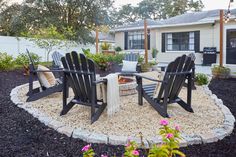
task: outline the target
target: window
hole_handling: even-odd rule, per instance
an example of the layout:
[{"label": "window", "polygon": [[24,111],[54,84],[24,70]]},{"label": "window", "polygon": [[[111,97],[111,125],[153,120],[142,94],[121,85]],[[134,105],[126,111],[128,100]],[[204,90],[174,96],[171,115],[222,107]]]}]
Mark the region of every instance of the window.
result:
[{"label": "window", "polygon": [[165,34],[165,38],[166,42],[165,40],[166,45],[165,46],[167,51],[194,51],[194,34],[195,36],[194,32],[180,32],[178,33],[167,33]]},{"label": "window", "polygon": [[144,49],[144,32],[142,31],[138,31],[134,32],[128,32],[128,49]]}]

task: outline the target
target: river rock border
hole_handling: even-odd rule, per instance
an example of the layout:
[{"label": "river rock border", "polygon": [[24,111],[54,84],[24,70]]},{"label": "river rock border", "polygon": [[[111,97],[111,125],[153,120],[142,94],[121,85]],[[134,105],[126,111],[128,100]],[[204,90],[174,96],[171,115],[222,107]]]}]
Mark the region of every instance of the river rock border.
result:
[{"label": "river rock border", "polygon": [[[125,145],[129,139],[135,141],[139,144],[141,144],[141,140],[136,137],[131,137],[119,136],[100,134],[94,132],[90,132],[84,129],[78,128],[74,128],[66,125],[61,122],[55,120],[36,109],[30,106],[30,102],[25,104],[19,100],[18,95],[18,91],[29,84],[25,84],[16,87],[12,90],[10,94],[12,102],[19,107],[23,109],[32,115],[40,121],[49,127],[54,129],[60,133],[67,135],[69,137],[78,138],[83,140],[89,143],[102,143],[114,145]],[[209,95],[215,102],[224,115],[224,121],[222,127],[216,128],[212,130],[206,134],[200,136],[200,135],[191,136],[184,134],[182,134],[183,139],[179,142],[181,147],[185,147],[189,145],[215,142],[222,139],[227,136],[231,134],[234,128],[235,118],[227,107],[224,105],[222,100],[218,98],[215,94],[212,93],[208,86],[203,86],[205,93]],[[162,142],[160,136],[155,136],[157,137],[149,138],[144,140],[144,147],[148,148],[150,144],[158,144]]]}]

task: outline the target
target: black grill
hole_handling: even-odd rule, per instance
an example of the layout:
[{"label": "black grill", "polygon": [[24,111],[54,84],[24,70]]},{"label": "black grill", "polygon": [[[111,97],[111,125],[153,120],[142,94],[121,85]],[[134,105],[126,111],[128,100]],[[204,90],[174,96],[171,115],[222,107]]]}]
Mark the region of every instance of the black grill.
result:
[{"label": "black grill", "polygon": [[216,63],[216,54],[217,50],[216,47],[204,47],[203,52],[203,65],[210,65],[214,63]]}]

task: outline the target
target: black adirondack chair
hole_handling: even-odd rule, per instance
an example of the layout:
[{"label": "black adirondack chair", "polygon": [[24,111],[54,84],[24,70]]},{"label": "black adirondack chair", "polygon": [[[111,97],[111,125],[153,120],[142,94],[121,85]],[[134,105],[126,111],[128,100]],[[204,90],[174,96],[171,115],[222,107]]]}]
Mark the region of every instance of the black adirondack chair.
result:
[{"label": "black adirondack chair", "polygon": [[[191,58],[191,59],[194,63],[192,70],[193,74],[192,88],[193,89],[195,90],[196,89],[195,82],[195,68],[196,70],[195,63],[196,57],[194,53],[191,53],[187,56]],[[187,86],[186,83],[185,86]]]},{"label": "black adirondack chair", "polygon": [[[30,62],[29,67],[30,71],[29,80],[29,92],[27,94],[28,97],[26,101],[28,102],[37,100],[41,98],[45,97],[57,92],[62,92],[63,87],[62,85],[62,81],[58,80],[58,83],[54,86],[48,88],[44,87],[38,78],[38,73],[41,72],[62,72],[62,70],[48,70],[50,71],[37,70],[34,62],[27,48],[26,51],[29,57]],[[35,88],[33,87],[33,83],[35,76],[39,82],[40,86],[40,87]]]},{"label": "black adirondack chair", "polygon": [[[97,120],[100,116],[104,110],[107,105],[107,104],[102,101],[104,100],[99,100],[97,99],[96,90],[96,85],[102,83],[106,83],[106,80],[102,80],[96,81],[95,65],[93,61],[89,59],[86,58],[84,54],[79,54],[79,57],[77,53],[73,51],[71,54],[67,53],[65,57],[62,57],[62,62],[65,69],[64,71],[63,84],[64,88],[63,89],[63,108],[61,112],[61,116],[67,114],[70,109],[76,104],[84,105],[87,106],[91,107],[91,124]],[[68,93],[67,88],[69,84],[72,89],[73,89],[74,94],[74,98],[68,103],[67,102],[67,97]]]},{"label": "black adirondack chair", "polygon": [[[139,105],[143,105],[143,97],[149,102],[156,111],[158,111],[161,116],[165,117],[169,117],[168,113],[167,112],[167,105],[171,103],[177,103],[186,110],[193,113],[193,109],[191,107],[191,95],[192,87],[193,73],[191,69],[193,68],[194,64],[190,57],[184,55],[180,57],[179,57],[174,61],[169,64],[166,70],[166,72],[162,81],[158,80],[156,80],[141,76],[136,74],[136,77],[138,85],[137,90],[138,88],[138,101]],[[148,85],[142,85],[142,79],[147,79],[156,82],[161,82],[161,84],[159,92],[157,97],[154,97],[154,91],[156,88],[156,84]],[[186,79],[188,80],[187,87],[187,103],[178,96],[184,83]]]}]

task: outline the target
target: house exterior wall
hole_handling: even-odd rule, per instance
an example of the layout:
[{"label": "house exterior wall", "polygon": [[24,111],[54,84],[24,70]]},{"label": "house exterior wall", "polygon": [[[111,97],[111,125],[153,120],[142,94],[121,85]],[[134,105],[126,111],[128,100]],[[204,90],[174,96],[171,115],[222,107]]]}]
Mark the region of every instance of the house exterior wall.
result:
[{"label": "house exterior wall", "polygon": [[152,50],[152,48],[157,48],[157,31],[159,30],[155,29],[151,29],[150,32],[150,50]]},{"label": "house exterior wall", "polygon": [[[196,31],[200,31],[200,52],[202,52],[204,47],[216,47],[219,53],[220,47],[219,48],[220,42],[220,25],[219,21],[218,21],[213,24],[209,23],[210,24],[200,24],[196,25],[180,26],[161,28],[150,29],[150,41],[149,60],[151,57],[151,52],[152,48],[156,48],[158,51],[157,57],[157,61],[160,62],[168,63],[172,61],[177,57],[181,55],[186,54],[193,53],[190,51],[172,51],[162,52],[162,33],[185,32]],[[124,32],[116,32],[115,34],[115,38],[116,46],[120,46],[123,50],[124,48]],[[198,64],[202,64],[203,60],[203,54],[195,51],[196,59],[195,63]],[[234,26],[236,30],[236,21],[233,21],[226,24],[224,24],[225,28]],[[219,54],[217,54],[217,58],[216,62],[219,63]],[[226,36],[224,33],[224,42],[225,44],[226,42]],[[224,43],[224,53],[225,54],[226,52],[226,48]],[[225,58],[224,61],[225,63]]]},{"label": "house exterior wall", "polygon": [[115,44],[116,48],[117,46],[121,47],[122,50],[124,50],[124,32],[116,32],[115,35]]},{"label": "house exterior wall", "polygon": [[[218,36],[216,32],[219,31],[218,26],[211,24],[206,24],[202,25],[197,25],[176,27],[162,28],[157,29],[157,49],[159,52],[157,56],[159,62],[167,62],[167,63],[173,60],[178,56],[185,54],[188,54],[194,52],[192,51],[172,51],[162,52],[161,48],[162,42],[162,33],[181,32],[200,31],[200,51],[203,51],[203,48],[206,47],[217,47],[217,51],[219,51],[219,34]],[[197,52],[195,53],[196,57],[196,64],[202,64],[202,53]]]}]

